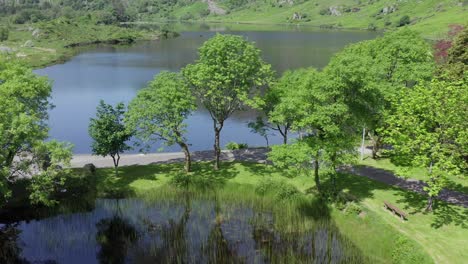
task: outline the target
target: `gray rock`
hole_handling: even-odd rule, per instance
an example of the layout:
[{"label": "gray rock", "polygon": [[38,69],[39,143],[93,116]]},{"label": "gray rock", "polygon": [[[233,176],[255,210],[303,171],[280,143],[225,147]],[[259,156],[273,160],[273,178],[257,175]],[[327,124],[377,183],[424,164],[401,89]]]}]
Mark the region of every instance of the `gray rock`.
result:
[{"label": "gray rock", "polygon": [[38,29],[36,29],[32,32],[32,36],[35,38],[39,38],[39,37],[41,33],[42,32]]},{"label": "gray rock", "polygon": [[334,6],[330,7],[329,8],[330,14],[333,16],[341,16],[342,14],[338,7]]},{"label": "gray rock", "polygon": [[96,173],[96,166],[94,164],[90,163],[89,163],[85,165],[84,164],[83,170],[84,168],[85,173],[89,175],[95,175]]},{"label": "gray rock", "polygon": [[295,11],[292,17],[292,20],[301,20],[301,18],[302,18],[300,14],[296,12]]}]

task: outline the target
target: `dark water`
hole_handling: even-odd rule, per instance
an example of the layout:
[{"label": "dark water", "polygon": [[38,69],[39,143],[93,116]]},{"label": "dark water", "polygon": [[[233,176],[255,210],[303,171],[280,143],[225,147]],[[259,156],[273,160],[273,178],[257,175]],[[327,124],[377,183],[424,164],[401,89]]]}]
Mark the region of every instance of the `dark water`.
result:
[{"label": "dark water", "polygon": [[181,201],[170,201],[148,202],[138,199],[126,199],[118,200],[104,199],[96,201],[94,209],[88,212],[64,214],[39,220],[24,221],[0,226],[0,259],[6,263],[65,263],[69,264],[116,263],[362,263],[363,259],[337,231],[331,227],[323,224],[312,227],[306,231],[290,233],[279,232],[275,227],[273,215],[267,212],[257,211],[250,207],[233,204],[220,206],[215,200],[199,199]]},{"label": "dark water", "polygon": [[[101,99],[109,103],[126,102],[132,99],[141,88],[162,70],[177,71],[197,58],[196,50],[201,44],[216,33],[207,28],[202,31],[183,32],[179,38],[157,41],[142,42],[126,47],[98,47],[89,49],[64,64],[52,66],[35,71],[41,75],[48,76],[53,82],[53,103],[56,107],[50,113],[50,134],[52,138],[72,142],[75,146],[75,153],[90,153],[90,139],[87,131],[89,119],[94,116],[96,107]],[[264,59],[279,73],[289,69],[304,67],[324,67],[332,55],[348,44],[376,37],[376,33],[361,31],[327,31],[296,28],[283,28],[287,31],[233,31],[221,25],[215,30],[228,30],[223,33],[239,34],[254,42],[262,50]],[[255,113],[251,112],[238,113],[226,122],[222,134],[222,146],[229,142],[247,143],[252,146],[265,145],[264,139],[257,135],[252,134],[247,126],[248,122],[255,119]],[[211,149],[213,145],[212,121],[207,112],[199,109],[188,120],[188,138],[192,150],[202,150]],[[269,142],[280,143],[281,139],[273,134]],[[163,151],[179,151],[179,147],[166,147]],[[158,143],[153,149],[159,148]]]}]

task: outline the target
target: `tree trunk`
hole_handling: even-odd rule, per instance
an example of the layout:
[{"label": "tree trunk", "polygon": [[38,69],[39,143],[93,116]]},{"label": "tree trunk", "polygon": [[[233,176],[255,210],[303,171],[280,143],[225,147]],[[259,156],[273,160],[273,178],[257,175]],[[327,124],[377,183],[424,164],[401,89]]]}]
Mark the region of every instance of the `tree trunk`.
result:
[{"label": "tree trunk", "polygon": [[220,143],[220,133],[223,127],[223,122],[219,122],[219,126],[217,126],[217,123],[214,119],[215,142],[214,146],[215,156],[214,170],[219,170],[220,156],[221,152]]},{"label": "tree trunk", "polygon": [[429,196],[426,208],[425,210],[429,212],[431,212],[433,209],[434,200],[433,196]]},{"label": "tree trunk", "polygon": [[184,169],[185,167],[185,172],[188,173],[191,171],[191,157],[188,146],[186,143],[183,142],[179,143],[179,144],[183,151],[185,156],[185,164]]},{"label": "tree trunk", "polygon": [[378,159],[378,155],[377,155],[379,150],[380,150],[381,141],[381,137],[377,135],[373,135],[370,131],[368,134],[372,142],[372,158],[374,159]]},{"label": "tree trunk", "polygon": [[314,165],[314,178],[316,186],[318,191],[320,191],[321,188],[320,187],[319,170],[319,167],[318,152],[316,158],[315,156]]},{"label": "tree trunk", "polygon": [[331,179],[333,191],[333,192],[335,196],[337,192],[336,179],[336,152],[331,156],[332,170]]},{"label": "tree trunk", "polygon": [[283,144],[287,144],[288,134],[289,124],[286,124],[283,132],[283,130],[282,130],[280,125],[277,125],[277,129],[280,133],[283,138]]},{"label": "tree trunk", "polygon": [[115,175],[118,176],[118,167],[120,159],[120,157],[119,153],[117,153],[110,156],[112,157],[115,171]]}]

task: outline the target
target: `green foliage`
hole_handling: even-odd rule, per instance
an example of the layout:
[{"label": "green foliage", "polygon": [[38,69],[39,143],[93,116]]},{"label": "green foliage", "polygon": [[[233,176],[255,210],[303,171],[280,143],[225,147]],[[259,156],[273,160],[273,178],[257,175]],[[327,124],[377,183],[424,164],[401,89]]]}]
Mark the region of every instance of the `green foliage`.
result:
[{"label": "green foliage", "polygon": [[[403,91],[394,113],[386,119],[388,126],[386,142],[393,146],[392,155],[392,160],[396,165],[406,166],[423,167],[428,169],[428,187],[424,189],[429,193],[429,197],[436,197],[445,184],[447,177],[454,177],[464,174],[468,168],[465,158],[468,151],[468,109],[464,106],[468,105],[467,83],[466,79],[455,81],[446,81],[434,80],[429,83],[420,84],[410,90]],[[431,209],[431,202],[427,209]]]},{"label": "green foliage", "polygon": [[9,36],[9,29],[6,27],[0,27],[0,42],[8,40]]},{"label": "green foliage", "polygon": [[269,142],[268,138],[269,134],[269,128],[267,124],[265,122],[262,117],[258,116],[255,122],[250,122],[248,123],[248,127],[250,128],[252,133],[255,133],[263,137],[266,141],[267,147],[269,147]]},{"label": "green foliage", "polygon": [[[10,194],[8,184],[15,181],[19,176],[32,176],[32,192],[31,196],[32,202],[48,205],[52,203],[50,196],[56,179],[61,176],[63,172],[60,166],[68,163],[71,157],[71,146],[53,141],[44,143],[48,136],[48,128],[46,123],[51,105],[48,100],[51,92],[51,87],[46,78],[37,76],[28,68],[14,61],[6,61],[0,58],[0,135],[0,183],[0,187],[2,199],[8,199]],[[1,205],[6,201],[2,200]]]},{"label": "green foliage", "polygon": [[244,143],[243,143],[230,142],[226,144],[225,148],[229,150],[235,150],[246,149],[248,148],[248,144]]},{"label": "green foliage", "polygon": [[452,43],[452,45],[448,53],[448,63],[453,64],[457,63],[461,63],[465,65],[468,65],[468,48],[467,50],[468,42],[468,27],[465,27],[456,37]]},{"label": "green foliage", "polygon": [[293,177],[298,176],[302,174],[306,174],[312,167],[312,158],[314,154],[313,149],[307,144],[303,141],[298,141],[292,144],[282,145],[276,145],[272,146],[272,150],[268,154],[268,159],[273,162],[275,166],[287,172],[287,176],[291,176]]},{"label": "green foliage", "polygon": [[120,154],[130,149],[126,142],[132,137],[133,133],[126,128],[123,118],[126,111],[124,103],[119,103],[114,107],[101,100],[99,105],[97,108],[96,118],[92,118],[89,125],[89,134],[93,140],[92,145],[92,150],[93,154],[105,157],[110,155],[114,161],[114,165],[117,169],[120,159]]},{"label": "green foliage", "polygon": [[401,27],[407,25],[411,23],[410,17],[407,15],[403,15],[405,16],[402,16],[398,22],[398,27]]},{"label": "green foliage", "polygon": [[280,201],[294,200],[301,197],[302,193],[293,185],[284,181],[280,181],[269,178],[263,178],[257,185],[255,189],[256,193],[262,196],[269,195],[273,196],[275,200]]},{"label": "green foliage", "polygon": [[254,103],[253,97],[259,93],[261,87],[265,86],[272,75],[271,66],[262,60],[260,54],[260,50],[240,36],[218,34],[206,42],[199,49],[199,58],[195,64],[188,65],[183,69],[183,73],[192,88],[195,95],[209,112],[212,118],[214,124],[215,138],[215,151],[216,155],[215,168],[218,168],[220,151],[220,133],[226,120],[235,112],[243,109],[245,105]]},{"label": "green foliage", "polygon": [[129,106],[129,110],[126,119],[130,128],[136,131],[136,136],[145,142],[162,140],[167,145],[179,144],[187,142],[184,136],[187,126],[184,122],[189,115],[196,109],[195,99],[182,76],[178,73],[162,72],[156,76],[154,80],[149,83],[147,87],[143,88],[131,102]]}]

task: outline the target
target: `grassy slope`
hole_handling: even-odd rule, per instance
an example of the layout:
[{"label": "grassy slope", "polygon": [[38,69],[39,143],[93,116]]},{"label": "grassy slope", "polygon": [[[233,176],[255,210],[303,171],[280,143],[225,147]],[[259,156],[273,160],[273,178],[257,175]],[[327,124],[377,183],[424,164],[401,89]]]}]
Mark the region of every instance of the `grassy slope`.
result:
[{"label": "grassy slope", "polygon": [[[217,21],[251,23],[288,23],[294,12],[306,14],[310,21],[296,21],[295,23],[318,26],[325,25],[332,25],[336,27],[367,29],[370,24],[374,24],[379,29],[394,29],[400,18],[405,15],[410,16],[412,23],[411,27],[420,32],[427,38],[442,38],[447,30],[449,25],[455,23],[462,24],[466,23],[466,17],[468,13],[467,7],[460,6],[458,0],[445,0],[441,1],[431,0],[420,1],[416,0],[398,1],[383,0],[368,4],[369,1],[358,1],[364,3],[360,4],[352,0],[314,0],[294,5],[272,6],[272,4],[259,1],[253,4],[231,11],[230,14],[223,16],[211,16],[206,19],[208,21]],[[344,7],[357,7],[361,9],[359,12],[351,12],[347,13],[343,12],[341,16],[319,15],[320,10],[331,6]],[[389,6],[397,4],[398,10],[392,14],[376,16],[383,7]],[[391,25],[385,25],[386,22],[391,23]]]},{"label": "grassy slope", "polygon": [[[416,254],[422,250],[431,256],[438,263],[462,263],[468,258],[468,254],[464,248],[468,231],[465,219],[468,217],[468,210],[454,206],[444,204],[440,204],[435,214],[426,214],[422,213],[425,203],[424,197],[360,177],[343,175],[339,180],[340,188],[349,190],[365,208],[367,215],[363,218],[353,215],[346,215],[336,209],[332,210],[332,216],[340,230],[347,236],[364,252],[372,254],[375,262],[389,263],[392,257],[392,252],[395,247],[395,241],[401,233],[414,240],[412,253]],[[170,165],[156,165],[123,167],[119,177],[113,177],[113,169],[102,169],[98,172],[100,180],[98,186],[102,195],[129,194],[146,194],[169,183],[172,175],[176,174],[183,168],[180,163]],[[217,174],[211,170],[211,165],[205,163],[195,164],[195,171],[193,177],[207,177],[213,180],[228,180],[225,188],[243,186],[255,186],[265,177],[270,177],[290,183],[304,192],[314,185],[311,177],[303,176],[292,178],[285,178],[281,172],[265,165],[242,163],[224,163],[221,171]],[[384,200],[390,201],[410,214],[409,221],[403,222],[382,207]]]},{"label": "grassy slope", "polygon": [[[73,48],[67,48],[68,45],[84,45],[97,42],[128,42],[137,39],[146,39],[157,38],[157,33],[137,30],[131,30],[115,26],[96,25],[90,21],[80,20],[57,19],[49,22],[43,22],[30,25],[17,25],[12,27],[8,40],[0,43],[0,46],[12,47],[14,51],[12,55],[17,57],[33,67],[40,67],[51,64],[64,61],[75,54],[77,50]],[[28,47],[24,45],[27,41],[31,41],[34,46]],[[40,32],[38,36],[31,35],[37,28]]]}]

